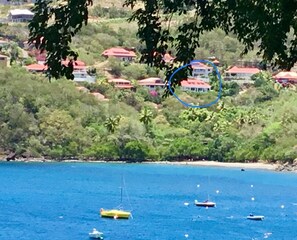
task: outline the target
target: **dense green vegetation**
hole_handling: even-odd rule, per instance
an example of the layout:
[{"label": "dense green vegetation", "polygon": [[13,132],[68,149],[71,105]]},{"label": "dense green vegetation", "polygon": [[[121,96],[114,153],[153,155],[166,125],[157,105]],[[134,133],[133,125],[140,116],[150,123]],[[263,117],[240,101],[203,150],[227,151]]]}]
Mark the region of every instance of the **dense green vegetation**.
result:
[{"label": "dense green vegetation", "polygon": [[[7,49],[2,49],[2,53],[10,55],[16,64],[11,68],[0,70],[0,135],[0,155],[15,152],[18,156],[35,157],[45,156],[52,159],[79,158],[88,159],[141,161],[148,160],[162,161],[169,160],[203,159],[221,161],[252,161],[265,160],[270,162],[279,161],[287,162],[297,158],[297,120],[296,90],[283,88],[274,82],[267,73],[254,76],[254,86],[242,89],[235,83],[223,83],[223,97],[218,104],[206,109],[185,108],[172,96],[162,100],[163,89],[151,93],[137,85],[137,80],[149,76],[165,76],[163,71],[139,63],[141,53],[146,46],[138,41],[136,23],[127,24],[126,19],[131,12],[127,9],[120,9],[120,4],[108,7],[97,5],[91,9],[91,16],[99,17],[99,21],[91,22],[72,39],[71,47],[79,53],[79,58],[97,69],[97,84],[84,84],[88,89],[105,95],[110,101],[99,101],[90,94],[78,91],[73,82],[62,79],[50,83],[42,76],[29,74],[17,65],[26,63],[22,58],[18,48],[13,45]],[[232,34],[226,35],[221,29],[214,29],[201,35],[199,41],[200,47],[195,50],[195,58],[205,59],[211,56],[218,57],[224,68],[240,59],[240,54],[245,47]],[[107,61],[100,55],[104,49],[115,46],[134,47],[139,55],[134,63],[126,63],[111,59]],[[211,102],[216,98],[218,86],[216,78],[211,80],[214,91],[206,94],[184,93],[176,88],[176,93],[187,102],[200,105]],[[28,34],[28,30],[26,24],[0,24],[0,35],[10,35],[15,42],[26,41]],[[106,82],[111,75],[130,79],[136,88],[135,92],[116,89]],[[188,17],[174,15],[170,25],[174,27],[187,21]],[[256,60],[256,49],[243,56],[244,60],[252,61]],[[178,49],[172,48],[173,54],[177,53]]]},{"label": "dense green vegetation", "polygon": [[[296,103],[297,91],[282,88],[272,82],[268,74],[260,74],[254,78],[255,86],[233,96],[225,96],[218,104],[207,109],[199,109],[185,108],[174,98],[170,97],[157,104],[147,101],[155,98],[138,86],[136,92],[118,90],[104,83],[98,84],[92,87],[108,96],[109,101],[99,101],[89,94],[78,91],[74,83],[68,80],[61,80],[50,83],[41,76],[30,74],[16,66],[10,69],[0,70],[0,82],[1,86],[0,95],[0,122],[1,130],[0,147],[4,153],[15,152],[19,155],[34,157],[44,156],[58,159],[74,157],[88,159],[121,160],[168,160],[203,159],[223,161],[255,161],[259,160],[276,161],[291,161],[297,157],[296,139],[297,135],[297,107]],[[216,93],[193,95],[177,92],[184,99],[195,104],[204,102],[215,98]]]}]

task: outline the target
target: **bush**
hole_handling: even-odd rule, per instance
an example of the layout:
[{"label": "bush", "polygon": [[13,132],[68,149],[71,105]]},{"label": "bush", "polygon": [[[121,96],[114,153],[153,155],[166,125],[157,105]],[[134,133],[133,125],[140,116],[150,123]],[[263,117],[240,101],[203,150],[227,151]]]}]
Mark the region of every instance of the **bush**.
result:
[{"label": "bush", "polygon": [[91,13],[90,15],[103,18],[104,17],[113,19],[114,18],[127,18],[131,16],[132,12],[131,10],[123,8],[118,8],[114,6],[110,7],[103,7],[99,4],[92,8]]},{"label": "bush", "polygon": [[147,74],[147,70],[145,65],[141,64],[131,64],[125,67],[124,68],[122,72],[127,78],[138,80],[146,78],[148,76]]}]

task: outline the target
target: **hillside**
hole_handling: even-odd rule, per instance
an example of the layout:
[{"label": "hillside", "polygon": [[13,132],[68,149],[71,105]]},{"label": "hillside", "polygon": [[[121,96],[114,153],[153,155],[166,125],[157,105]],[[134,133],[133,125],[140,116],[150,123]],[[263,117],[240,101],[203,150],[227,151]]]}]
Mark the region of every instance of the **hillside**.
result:
[{"label": "hillside", "polygon": [[[89,93],[80,91],[73,82],[63,79],[50,83],[42,76],[30,74],[19,66],[35,62],[34,58],[24,59],[18,54],[19,48],[6,49],[6,54],[16,56],[12,67],[0,69],[0,106],[3,110],[0,114],[1,137],[0,148],[3,155],[16,152],[17,156],[54,158],[59,159],[71,158],[142,161],[147,160],[170,160],[201,159],[220,161],[254,161],[263,160],[271,162],[278,161],[293,161],[297,156],[297,144],[296,140],[297,126],[296,90],[277,87],[270,75],[265,73],[257,75],[254,79],[254,85],[240,89],[237,84],[224,83],[223,97],[218,104],[206,109],[185,108],[173,97],[162,99],[162,90],[154,94],[137,85],[137,80],[147,77],[164,76],[163,72],[139,63],[140,53],[144,46],[137,38],[137,25],[133,23],[127,24],[126,20],[130,13],[128,9],[120,8],[121,2],[105,1],[106,5],[95,5],[91,10],[92,21],[73,39],[72,46],[79,54],[79,58],[96,69],[97,83],[83,85],[93,92],[99,92],[110,100],[101,102]],[[205,59],[211,56],[219,58],[223,69],[239,60],[254,62],[258,60],[254,51],[242,58],[239,57],[243,47],[232,35],[227,36],[219,29],[202,35],[201,46],[196,53],[196,59]],[[120,46],[134,48],[137,56],[133,63],[124,63],[114,59],[106,60],[101,54],[106,48]],[[19,44],[28,39],[27,23],[0,24],[0,36],[8,37]],[[185,93],[177,90],[177,94],[189,103],[200,104],[208,103],[216,98],[216,89],[208,93]],[[136,91],[119,90],[108,84],[106,80],[113,77],[120,77],[131,80],[136,86]],[[186,19],[176,17],[175,21],[186,21]]]},{"label": "hillside", "polygon": [[[293,161],[296,157],[297,152],[296,139],[297,126],[296,119],[297,107],[295,103],[297,95],[295,91],[284,89],[277,91],[266,76],[258,76],[257,87],[252,87],[245,92],[231,97],[224,97],[216,106],[206,109],[186,109],[172,97],[167,98],[157,105],[150,102],[151,98],[141,87],[135,92],[112,89],[105,89],[105,95],[111,100],[102,102],[87,93],[80,92],[71,81],[61,80],[50,83],[41,76],[33,75],[18,67],[5,70],[1,69],[0,82],[1,86],[0,99],[1,114],[0,119],[1,132],[0,147],[4,153],[15,152],[20,156],[35,157],[45,156],[49,158],[77,158],[115,160],[119,159],[140,160],[167,160],[204,159],[224,161],[255,161],[259,160],[276,161]],[[194,97],[201,102],[208,97],[202,94]]]}]

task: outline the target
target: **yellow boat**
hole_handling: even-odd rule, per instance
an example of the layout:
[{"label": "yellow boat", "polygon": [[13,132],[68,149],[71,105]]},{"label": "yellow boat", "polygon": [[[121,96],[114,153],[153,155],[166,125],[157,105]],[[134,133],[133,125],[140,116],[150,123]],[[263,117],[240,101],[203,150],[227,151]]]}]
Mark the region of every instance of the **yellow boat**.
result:
[{"label": "yellow boat", "polygon": [[110,210],[106,210],[102,208],[101,207],[100,212],[101,217],[107,218],[122,219],[129,219],[129,218],[131,214],[130,212],[121,210],[114,209]]}]

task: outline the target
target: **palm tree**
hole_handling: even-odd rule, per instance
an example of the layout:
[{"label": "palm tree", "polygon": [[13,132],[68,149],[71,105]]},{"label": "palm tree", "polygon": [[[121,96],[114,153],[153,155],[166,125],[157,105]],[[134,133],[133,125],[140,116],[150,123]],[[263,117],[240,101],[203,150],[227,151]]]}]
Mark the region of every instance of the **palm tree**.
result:
[{"label": "palm tree", "polygon": [[153,118],[153,114],[151,110],[146,107],[144,107],[141,111],[139,120],[144,124],[147,129],[148,126],[150,122],[151,124],[151,122]]},{"label": "palm tree", "polygon": [[106,127],[109,132],[114,133],[116,129],[116,128],[119,124],[119,122],[121,118],[121,115],[120,117],[119,115],[115,117],[111,117],[107,118],[107,119],[104,124],[105,128]]}]

